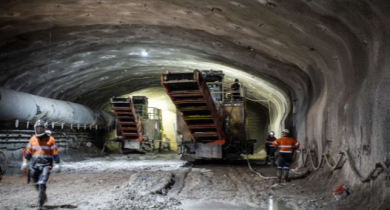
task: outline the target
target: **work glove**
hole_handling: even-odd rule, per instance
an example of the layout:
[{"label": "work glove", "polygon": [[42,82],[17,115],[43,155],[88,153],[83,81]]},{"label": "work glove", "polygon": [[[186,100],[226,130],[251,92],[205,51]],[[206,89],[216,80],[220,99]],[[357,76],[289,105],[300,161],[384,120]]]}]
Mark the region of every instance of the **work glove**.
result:
[{"label": "work glove", "polygon": [[45,132],[47,136],[51,136],[52,132],[50,130],[46,130]]},{"label": "work glove", "polygon": [[27,162],[25,161],[23,161],[21,167],[21,171],[24,171],[27,167]]},{"label": "work glove", "polygon": [[57,172],[57,173],[61,172],[61,168],[60,164],[57,163],[57,165],[56,163],[52,169],[53,172]]}]

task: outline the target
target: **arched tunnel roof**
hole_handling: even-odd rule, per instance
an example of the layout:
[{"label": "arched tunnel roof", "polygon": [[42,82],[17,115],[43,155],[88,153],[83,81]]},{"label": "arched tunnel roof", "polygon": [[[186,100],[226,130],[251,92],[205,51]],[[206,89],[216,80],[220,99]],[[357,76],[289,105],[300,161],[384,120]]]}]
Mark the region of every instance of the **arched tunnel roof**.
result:
[{"label": "arched tunnel roof", "polygon": [[[120,95],[152,86],[159,86],[159,75],[167,69],[174,71],[190,71],[194,69],[207,69],[224,70],[230,79],[238,78],[248,84],[249,96],[257,100],[270,100],[278,115],[275,119],[282,122],[292,107],[298,134],[304,139],[322,139],[324,127],[339,124],[359,125],[370,116],[365,111],[359,119],[345,119],[356,111],[376,106],[369,102],[378,100],[365,90],[377,90],[376,85],[380,83],[379,90],[384,90],[388,85],[384,80],[385,68],[390,60],[385,58],[388,51],[389,15],[390,4],[385,0],[373,1],[363,0],[355,1],[299,0],[211,1],[156,0],[150,1],[47,1],[41,0],[25,2],[16,0],[0,2],[0,51],[0,83],[5,87],[42,96],[81,103],[95,108],[100,107],[113,95]],[[341,114],[346,118],[336,119],[337,123],[321,119],[332,114]],[[356,103],[359,96],[368,99],[360,105]],[[342,106],[335,101],[345,101]],[[149,56],[141,56],[144,50]],[[371,136],[371,131],[363,135]]]},{"label": "arched tunnel roof", "polygon": [[[224,70],[228,77],[237,77],[248,84],[249,96],[255,99],[267,99],[271,101],[272,107],[278,115],[274,117],[280,122],[290,110],[290,97],[300,97],[299,103],[304,103],[311,82],[306,68],[314,63],[310,55],[319,37],[311,36],[319,27],[314,25],[302,24],[301,18],[306,19],[305,11],[313,13],[313,8],[305,4],[301,4],[302,9],[298,11],[290,10],[297,5],[285,4],[278,5],[265,1],[254,1],[247,5],[236,2],[205,2],[205,6],[200,6],[199,2],[169,1],[134,2],[118,1],[113,2],[105,1],[54,1],[50,2],[40,1],[25,3],[16,1],[2,3],[1,29],[2,69],[5,73],[0,78],[1,83],[6,87],[47,97],[73,101],[99,108],[110,96],[123,94],[150,86],[158,86],[159,74],[168,69],[172,71],[180,71],[198,69],[213,69]],[[146,58],[140,55],[141,51],[148,51],[149,56]],[[311,46],[309,41],[307,37],[313,38]],[[236,73],[242,71],[248,74]],[[305,32],[302,27],[307,27]]]}]

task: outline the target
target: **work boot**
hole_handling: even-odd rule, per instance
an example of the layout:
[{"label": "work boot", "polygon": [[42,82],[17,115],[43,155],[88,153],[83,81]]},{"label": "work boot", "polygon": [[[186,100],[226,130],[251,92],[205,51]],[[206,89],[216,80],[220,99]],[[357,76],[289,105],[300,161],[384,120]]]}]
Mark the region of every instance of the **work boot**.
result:
[{"label": "work boot", "polygon": [[284,170],[284,181],[286,182],[290,182],[291,181],[288,176],[289,176],[289,171],[288,170]]},{"label": "work boot", "polygon": [[268,161],[269,159],[267,155],[265,162],[265,165],[268,165]]},{"label": "work boot", "polygon": [[277,180],[279,184],[281,183],[282,175],[282,173],[283,171],[279,169],[277,171]]},{"label": "work boot", "polygon": [[47,201],[46,188],[46,186],[42,184],[39,185],[39,190],[38,205],[38,209],[41,208],[41,209],[43,208],[43,204]]},{"label": "work boot", "polygon": [[275,159],[273,158],[271,158],[271,167],[275,167]]},{"label": "work boot", "polygon": [[37,206],[37,210],[43,210],[43,204],[42,206],[38,200]]}]

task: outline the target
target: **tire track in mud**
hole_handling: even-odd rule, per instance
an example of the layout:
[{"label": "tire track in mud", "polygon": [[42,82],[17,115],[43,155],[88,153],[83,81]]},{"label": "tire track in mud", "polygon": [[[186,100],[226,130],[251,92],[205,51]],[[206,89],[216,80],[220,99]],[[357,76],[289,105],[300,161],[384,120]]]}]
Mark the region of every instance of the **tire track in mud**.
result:
[{"label": "tire track in mud", "polygon": [[247,178],[248,174],[244,172],[240,172],[240,171],[235,165],[229,167],[229,176],[233,181],[237,187],[237,194],[236,199],[237,202],[241,202],[245,201],[244,203],[255,205],[260,205],[263,203],[261,197],[262,196],[257,194],[259,193],[253,188],[253,182],[248,182]]},{"label": "tire track in mud", "polygon": [[160,194],[158,195],[166,196],[170,191],[176,183],[176,178],[175,174],[172,173],[170,178],[169,182],[165,183],[167,184],[162,187],[162,188],[155,192],[155,194]]},{"label": "tire track in mud", "polygon": [[179,195],[185,186],[185,181],[189,173],[190,174],[192,172],[193,164],[191,164],[188,169],[188,170],[183,173],[175,173],[173,174],[173,178],[175,183],[170,190],[168,194],[168,196],[174,197]]},{"label": "tire track in mud", "polygon": [[238,200],[240,199],[236,199],[239,197],[239,189],[240,189],[237,183],[237,182],[234,177],[231,172],[233,171],[232,168],[229,167],[229,171],[230,171],[227,175],[234,185],[236,189],[235,194],[235,196],[233,200],[236,202]]}]

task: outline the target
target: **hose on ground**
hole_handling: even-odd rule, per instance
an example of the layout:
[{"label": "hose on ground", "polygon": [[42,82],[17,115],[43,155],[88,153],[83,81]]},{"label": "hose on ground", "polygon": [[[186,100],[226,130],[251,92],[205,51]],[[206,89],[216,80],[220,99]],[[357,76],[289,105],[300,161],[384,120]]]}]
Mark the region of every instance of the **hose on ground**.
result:
[{"label": "hose on ground", "polygon": [[[371,180],[372,176],[377,169],[385,166],[384,163],[380,162],[379,162],[375,164],[375,168],[370,171],[366,176],[362,176],[356,168],[354,164],[353,164],[348,152],[346,151],[342,151],[346,156],[350,166],[352,170],[359,179],[361,182],[365,182]],[[384,169],[387,167],[383,168]]]},{"label": "hose on ground", "polygon": [[339,153],[336,163],[333,165],[331,164],[329,159],[331,158],[327,156],[329,155],[324,155],[326,164],[327,164],[331,171],[333,171],[338,168],[338,167],[341,162],[343,155],[343,153]]},{"label": "hose on ground", "polygon": [[250,163],[248,154],[246,154],[246,158],[248,165],[249,169],[260,177],[260,178],[265,179],[275,179],[278,177],[269,177],[265,176],[258,172],[253,169]]},{"label": "hose on ground", "polygon": [[[332,171],[336,170],[339,166],[343,159],[344,156],[347,162],[348,161],[350,167],[354,174],[358,177],[361,182],[365,182],[369,181],[374,178],[373,175],[378,169],[378,174],[384,171],[388,167],[382,162],[378,162],[376,163],[374,168],[365,176],[361,175],[361,174],[357,169],[352,161],[352,159],[350,156],[349,152],[345,150],[341,150],[338,155],[337,161],[333,164],[332,165],[333,160],[329,156],[328,158],[328,154],[324,155],[321,155],[321,158],[317,166],[315,165],[313,155],[314,151],[308,149],[306,153],[305,153],[303,149],[302,155],[302,159],[304,167],[307,167],[307,160],[310,159],[311,165],[314,171],[318,171],[321,167],[321,166],[325,159],[325,161],[331,171]],[[250,163],[249,157],[247,154],[246,157],[249,169],[263,179],[275,179],[278,177],[269,177],[265,176],[258,172],[253,169]],[[306,159],[305,157],[306,154]]]},{"label": "hose on ground", "polygon": [[330,158],[327,154],[325,155],[321,155],[321,158],[317,166],[315,166],[313,156],[312,158],[314,152],[311,150],[307,150],[306,154],[303,151],[302,154],[303,166],[307,168],[307,160],[310,159],[311,165],[315,171],[319,170],[321,167],[323,160],[325,159],[326,164],[328,165],[331,171],[332,171],[338,168],[343,159],[342,157],[344,156],[348,162],[350,167],[354,174],[358,177],[361,182],[366,182],[372,179],[373,179],[373,175],[377,169],[381,169],[377,172],[380,173],[385,169],[387,168],[385,164],[382,162],[378,162],[376,163],[374,168],[365,176],[361,175],[361,174],[357,169],[352,161],[352,159],[350,156],[349,152],[345,150],[341,150],[337,159],[336,163],[332,166]]}]

